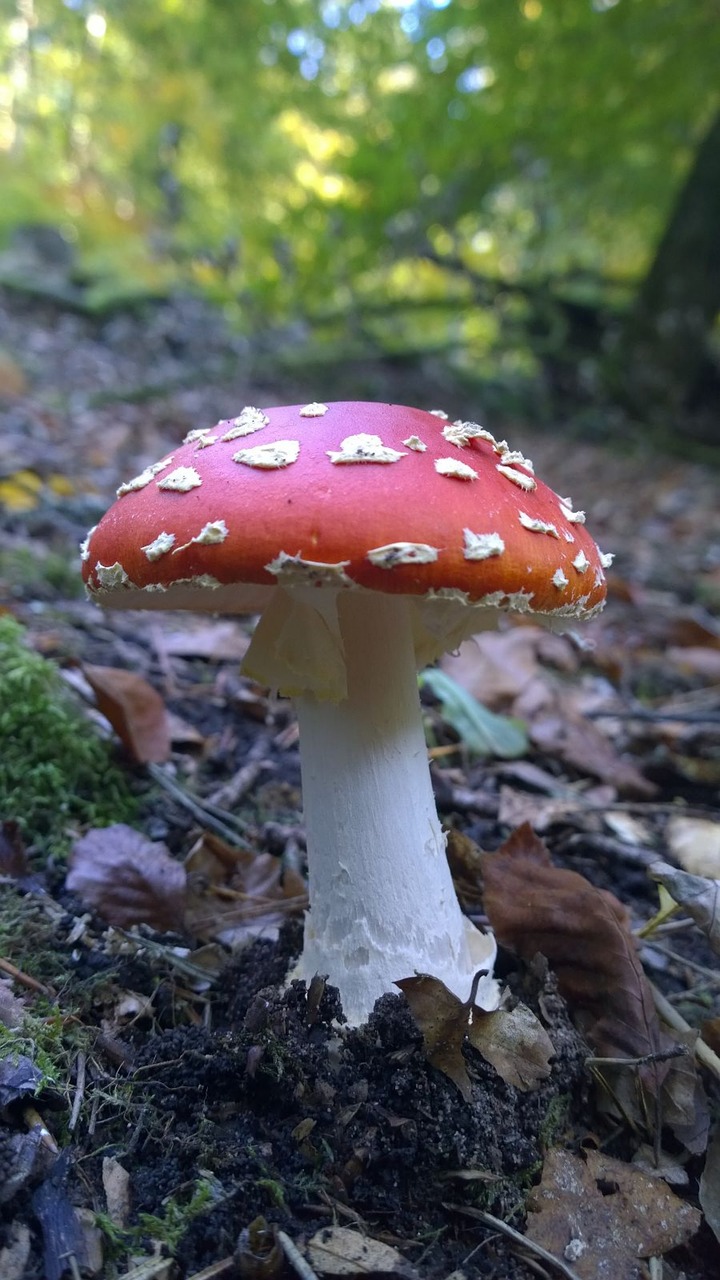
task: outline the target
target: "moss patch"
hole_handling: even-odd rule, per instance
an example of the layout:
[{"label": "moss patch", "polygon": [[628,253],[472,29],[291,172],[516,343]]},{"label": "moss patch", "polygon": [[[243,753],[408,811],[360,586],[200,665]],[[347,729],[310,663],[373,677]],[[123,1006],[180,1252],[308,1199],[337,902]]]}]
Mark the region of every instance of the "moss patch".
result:
[{"label": "moss patch", "polygon": [[66,690],[55,666],[27,648],[23,641],[23,630],[11,616],[0,617],[0,820],[16,819],[25,837],[42,848],[57,853],[65,853],[73,827],[133,820],[136,806],[126,778],[114,762],[112,748],[98,734]]}]

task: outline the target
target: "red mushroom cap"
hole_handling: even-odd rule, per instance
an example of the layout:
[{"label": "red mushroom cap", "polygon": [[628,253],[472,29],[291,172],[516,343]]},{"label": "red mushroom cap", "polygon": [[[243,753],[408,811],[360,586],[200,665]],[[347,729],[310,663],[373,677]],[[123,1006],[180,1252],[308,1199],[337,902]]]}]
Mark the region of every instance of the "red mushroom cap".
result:
[{"label": "red mushroom cap", "polygon": [[435,598],[439,595],[467,603],[581,619],[601,609],[606,594],[604,570],[608,563],[584,527],[584,517],[533,475],[531,464],[474,422],[449,422],[444,414],[382,403],[339,402],[244,410],[238,417],[189,434],[181,447],[118,490],[118,498],[83,546],[83,575],[92,597],[102,604],[125,607],[188,608],[241,612],[259,610],[275,585],[357,586],[377,591]]}]

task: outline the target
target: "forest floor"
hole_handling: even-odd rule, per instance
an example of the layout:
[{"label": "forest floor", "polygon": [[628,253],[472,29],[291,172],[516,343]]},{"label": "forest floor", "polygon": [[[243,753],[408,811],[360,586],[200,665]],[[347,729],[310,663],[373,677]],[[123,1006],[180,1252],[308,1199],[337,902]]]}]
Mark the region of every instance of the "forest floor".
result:
[{"label": "forest floor", "polygon": [[[405,374],[386,364],[270,377],[203,304],[187,299],[100,322],[6,294],[0,305],[0,762],[28,735],[12,788],[0,763],[0,1270],[2,1280],[88,1276],[204,1280],[217,1276],[264,1280],[396,1273],[425,1280],[554,1276],[624,1280],[709,1280],[720,1272],[720,1140],[713,1129],[720,1095],[720,983],[717,893],[720,876],[720,510],[717,473],[675,458],[579,440],[569,423],[541,431],[522,421],[485,423],[535,460],[538,474],[584,509],[601,548],[615,553],[606,611],[576,639],[507,623],[442,662],[455,697],[423,695],[433,780],[459,897],[474,921],[492,923],[501,941],[499,972],[510,998],[532,1008],[553,1041],[552,1067],[528,1084],[515,1061],[490,1063],[465,1037],[469,1011],[444,1005],[442,992],[383,997],[366,1028],[346,1030],[334,989],[284,982],[300,940],[305,895],[299,763],[292,707],[238,674],[250,631],[245,620],[99,612],[79,589],[79,542],[125,481],[171,449],[187,432],[256,405],[361,397],[412,402],[483,420],[439,368]],[[22,644],[58,668],[93,743],[110,734],[117,801],[68,795],[45,804],[33,791],[47,759],[63,782],[28,669],[22,679],[11,618],[24,625]],[[474,700],[526,723],[529,747],[520,758],[483,759],[472,745]],[[529,868],[538,877],[534,908],[520,921],[509,905]],[[171,756],[157,765],[157,734],[168,730]],[[160,695],[150,714],[146,682]]]}]

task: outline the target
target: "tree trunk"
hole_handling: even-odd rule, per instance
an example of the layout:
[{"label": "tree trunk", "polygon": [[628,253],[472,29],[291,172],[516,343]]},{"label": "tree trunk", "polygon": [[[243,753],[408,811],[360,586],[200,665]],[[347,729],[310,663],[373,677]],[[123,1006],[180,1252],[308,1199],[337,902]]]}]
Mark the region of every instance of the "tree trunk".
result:
[{"label": "tree trunk", "polygon": [[702,141],[662,237],[654,259],[609,360],[609,380],[616,397],[634,410],[650,416],[667,416],[690,402],[709,361],[708,337],[720,307],[720,117],[718,113]]}]

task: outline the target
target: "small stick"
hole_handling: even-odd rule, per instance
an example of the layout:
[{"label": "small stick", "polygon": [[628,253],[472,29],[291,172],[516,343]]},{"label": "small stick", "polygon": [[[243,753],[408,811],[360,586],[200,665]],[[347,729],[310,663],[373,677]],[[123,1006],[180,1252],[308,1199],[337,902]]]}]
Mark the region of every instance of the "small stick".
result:
[{"label": "small stick", "polygon": [[178,803],[184,807],[204,826],[214,831],[229,843],[246,851],[254,853],[258,851],[249,842],[245,840],[225,822],[215,817],[203,806],[202,802],[197,801],[171,779],[167,775],[159,766],[150,762],[146,767],[151,777],[169,793]]},{"label": "small stick", "polygon": [[549,1265],[555,1268],[568,1280],[579,1280],[577,1273],[569,1267],[563,1261],[523,1235],[514,1228],[492,1215],[475,1207],[449,1203],[445,1203],[443,1207],[476,1219],[491,1228],[506,1235],[524,1249],[535,1255]]},{"label": "small stick", "polygon": [[233,1256],[229,1256],[200,1271],[193,1273],[187,1280],[210,1280],[234,1270],[236,1264]]},{"label": "small stick", "polygon": [[679,1045],[666,1051],[648,1054],[633,1058],[611,1057],[600,1057],[590,1056],[585,1059],[585,1066],[590,1068],[597,1066],[637,1067],[654,1063],[662,1062],[686,1055],[688,1051],[685,1046]]},{"label": "small stick", "polygon": [[40,982],[16,967],[10,961],[0,958],[0,970],[5,972],[16,981],[30,990],[45,995],[51,999],[55,999],[57,994],[53,988]]},{"label": "small stick", "polygon": [[[661,1017],[672,1029],[682,1032],[690,1032],[694,1030],[656,987],[653,983],[650,983],[656,1008]],[[699,1061],[716,1075],[720,1080],[720,1057],[698,1036],[694,1046],[694,1052]]]},{"label": "small stick", "polygon": [[277,1230],[277,1239],[287,1260],[301,1280],[317,1280],[317,1276],[310,1265],[300,1252],[298,1248],[285,1232]]},{"label": "small stick", "polygon": [[85,1092],[86,1070],[86,1055],[84,1051],[79,1051],[77,1058],[76,1087],[71,1113],[68,1125],[69,1132],[73,1132],[77,1124]]}]

